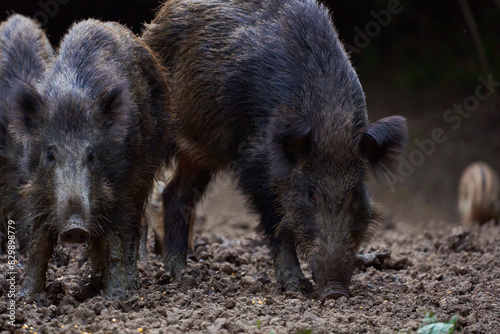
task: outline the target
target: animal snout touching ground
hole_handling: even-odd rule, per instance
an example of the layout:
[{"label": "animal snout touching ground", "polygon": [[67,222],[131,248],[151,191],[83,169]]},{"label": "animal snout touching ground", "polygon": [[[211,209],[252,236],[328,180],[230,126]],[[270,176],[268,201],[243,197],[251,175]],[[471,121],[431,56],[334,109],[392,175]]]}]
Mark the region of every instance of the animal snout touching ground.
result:
[{"label": "animal snout touching ground", "polygon": [[348,286],[337,281],[329,281],[322,290],[322,292],[319,297],[320,300],[333,299],[338,299],[342,297],[346,297],[349,298],[349,295]]}]

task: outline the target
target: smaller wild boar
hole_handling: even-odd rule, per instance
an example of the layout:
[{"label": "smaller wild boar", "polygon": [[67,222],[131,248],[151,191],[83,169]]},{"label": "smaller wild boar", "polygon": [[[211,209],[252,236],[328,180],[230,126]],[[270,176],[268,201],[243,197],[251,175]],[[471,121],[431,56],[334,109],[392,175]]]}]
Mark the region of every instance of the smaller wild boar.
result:
[{"label": "smaller wild boar", "polygon": [[460,177],[458,205],[463,224],[467,224],[477,223],[481,225],[493,219],[497,221],[500,219],[500,183],[498,175],[491,166],[484,162],[476,162],[467,166]]},{"label": "smaller wild boar", "polygon": [[0,25],[0,254],[6,252],[7,242],[7,222],[12,219],[15,223],[13,232],[18,243],[20,253],[24,254],[28,248],[29,243],[30,225],[26,222],[24,217],[25,213],[19,198],[19,181],[16,163],[16,148],[12,137],[8,131],[8,113],[12,107],[9,100],[15,82],[20,81],[29,84],[35,84],[53,58],[54,54],[53,49],[44,32],[36,21],[15,13]]},{"label": "smaller wild boar", "polygon": [[135,289],[138,281],[137,264],[142,217],[153,183],[154,176],[168,158],[171,149],[168,112],[169,98],[165,71],[151,50],[125,27],[116,23],[87,20],[73,25],[62,40],[56,59],[51,64],[38,84],[18,82],[13,89],[13,108],[9,116],[10,130],[17,144],[25,149],[18,161],[23,181],[20,192],[34,224],[26,273],[20,295],[32,295],[44,290],[48,262],[57,243],[86,243],[89,260],[93,271],[92,280],[110,297],[123,297],[129,289]]}]

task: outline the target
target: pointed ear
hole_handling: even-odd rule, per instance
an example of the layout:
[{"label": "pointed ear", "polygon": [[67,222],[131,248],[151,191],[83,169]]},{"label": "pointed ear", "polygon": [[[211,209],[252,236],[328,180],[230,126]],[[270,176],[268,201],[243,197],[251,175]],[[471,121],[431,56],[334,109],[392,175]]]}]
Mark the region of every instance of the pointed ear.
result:
[{"label": "pointed ear", "polygon": [[271,121],[271,131],[272,143],[271,172],[276,176],[280,178],[289,174],[300,160],[307,158],[311,152],[312,148],[313,136],[310,126],[294,112],[288,108],[284,107],[277,110]]},{"label": "pointed ear", "polygon": [[105,132],[109,136],[118,140],[122,139],[126,136],[130,121],[130,107],[131,99],[128,88],[128,84],[125,80],[119,82],[103,92],[99,98],[99,102],[101,107],[100,121]]},{"label": "pointed ear", "polygon": [[359,144],[360,151],[368,160],[372,169],[376,175],[382,172],[394,170],[397,159],[401,154],[407,139],[407,123],[405,118],[401,116],[391,116],[380,120],[367,126],[362,132]]},{"label": "pointed ear", "polygon": [[8,116],[9,130],[16,142],[23,142],[27,137],[35,134],[41,125],[44,118],[42,114],[43,110],[42,106],[43,102],[41,95],[31,86],[19,80],[13,83],[9,100],[10,109],[8,112]]}]

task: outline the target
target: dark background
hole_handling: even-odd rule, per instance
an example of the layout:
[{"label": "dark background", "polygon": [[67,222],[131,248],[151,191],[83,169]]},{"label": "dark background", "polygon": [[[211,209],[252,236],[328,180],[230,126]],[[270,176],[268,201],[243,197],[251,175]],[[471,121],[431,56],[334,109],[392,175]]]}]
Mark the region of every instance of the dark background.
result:
[{"label": "dark background", "polygon": [[[482,70],[472,38],[458,0],[422,0],[418,1],[404,0],[351,0],[333,1],[323,1],[330,9],[341,38],[345,43],[355,46],[356,27],[365,33],[367,24],[375,20],[373,12],[377,13],[388,8],[389,4],[399,2],[398,8],[402,8],[401,12],[392,16],[389,25],[381,28],[377,36],[370,38],[368,45],[359,52],[352,52],[352,59],[362,78],[373,79],[374,76],[411,89],[417,89],[422,85],[431,86],[447,83],[471,83],[475,81],[478,73]],[[16,12],[37,18],[44,26],[52,42],[55,46],[73,21],[91,17],[106,20],[118,21],[132,28],[134,32],[140,33],[143,23],[151,21],[160,1],[154,0],[116,1],[52,0],[0,0],[0,20],[4,20],[9,13]],[[500,0],[468,0],[477,26],[490,68],[499,74],[500,62]]]},{"label": "dark background", "polygon": [[[415,220],[423,218],[435,217],[456,219],[456,191],[458,179],[463,168],[473,160],[484,160],[500,170],[500,125],[498,92],[479,106],[458,130],[453,129],[442,120],[445,111],[457,104],[462,104],[468,96],[474,95],[475,89],[480,83],[478,76],[491,77],[500,82],[500,0],[466,0],[470,10],[469,23],[459,0],[400,0],[341,0],[324,2],[329,8],[342,41],[346,44],[365,90],[371,121],[393,114],[401,114],[409,118],[410,138],[405,159],[418,148],[415,143],[430,138],[433,129],[442,128],[449,140],[442,144],[436,144],[435,150],[426,156],[425,161],[393,188],[385,182],[373,186],[373,190],[392,214],[400,218]],[[0,20],[4,20],[13,11],[37,18],[43,25],[55,47],[64,33],[74,21],[91,17],[106,20],[118,21],[129,26],[135,33],[140,33],[143,23],[151,21],[160,2],[156,0],[119,1],[45,0],[38,1],[0,0]],[[379,15],[393,4],[399,2],[398,13],[391,15],[388,24],[377,23],[375,16]],[[474,42],[474,24],[480,40],[479,44]]]}]

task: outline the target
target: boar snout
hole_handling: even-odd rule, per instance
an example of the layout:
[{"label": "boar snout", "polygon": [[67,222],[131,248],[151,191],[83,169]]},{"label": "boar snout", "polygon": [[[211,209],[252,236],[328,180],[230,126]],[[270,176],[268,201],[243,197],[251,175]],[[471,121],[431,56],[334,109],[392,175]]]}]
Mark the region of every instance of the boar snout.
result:
[{"label": "boar snout", "polygon": [[319,298],[322,302],[327,299],[337,299],[344,296],[348,298],[350,297],[349,288],[353,271],[351,256],[351,252],[345,250],[341,253],[340,249],[335,249],[324,244],[323,244],[313,261],[312,274],[313,279],[318,286]]},{"label": "boar snout", "polygon": [[75,215],[70,218],[68,222],[68,226],[65,230],[60,233],[59,238],[62,243],[75,243],[80,244],[89,241],[90,237],[90,233],[84,225],[83,220],[78,216]]},{"label": "boar snout", "polygon": [[318,300],[323,301],[327,299],[339,299],[339,298],[344,296],[348,298],[349,298],[349,295],[348,284],[343,284],[337,281],[330,281],[321,289],[320,290],[320,296]]}]

